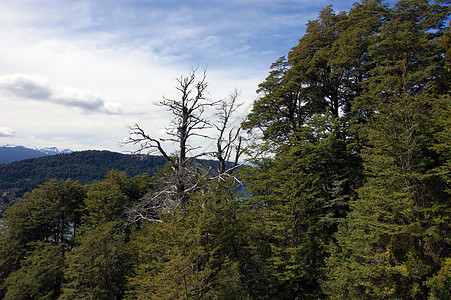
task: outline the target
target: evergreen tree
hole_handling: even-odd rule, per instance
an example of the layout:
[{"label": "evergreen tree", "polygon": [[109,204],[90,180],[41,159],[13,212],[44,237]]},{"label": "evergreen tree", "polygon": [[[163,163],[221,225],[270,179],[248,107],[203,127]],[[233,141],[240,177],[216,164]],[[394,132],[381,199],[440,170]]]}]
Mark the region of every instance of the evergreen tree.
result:
[{"label": "evergreen tree", "polygon": [[[81,218],[81,206],[85,193],[85,188],[76,182],[52,180],[27,194],[14,206],[4,212],[4,225],[5,231],[0,236],[0,273],[1,287],[4,292],[14,289],[19,289],[20,279],[24,273],[42,272],[44,277],[47,271],[41,268],[41,260],[45,262],[52,259],[51,254],[58,250],[58,254],[55,258],[55,262],[62,260],[62,255],[73,247],[73,237]],[[27,296],[37,292],[38,286],[45,283],[34,282],[24,286],[20,292]],[[55,267],[63,267],[58,262]],[[49,268],[49,272],[58,272]],[[51,298],[59,293],[55,291]],[[15,291],[8,294],[16,295]],[[36,259],[36,264],[31,260]],[[55,276],[56,281],[60,280]]]},{"label": "evergreen tree", "polygon": [[268,273],[265,279],[268,283],[265,293],[276,297],[289,298],[316,299],[323,296],[319,283],[324,279],[323,268],[326,255],[325,247],[330,241],[339,221],[346,216],[349,199],[355,196],[355,188],[361,180],[358,170],[360,164],[357,155],[350,152],[347,143],[337,137],[336,132],[327,130],[334,127],[330,116],[314,118],[310,123],[310,127],[305,127],[292,137],[292,144],[280,147],[274,161],[267,167],[255,168],[247,183],[250,204],[261,203],[256,209],[260,210],[263,225],[261,229],[269,251],[264,253],[264,270]]},{"label": "evergreen tree", "polygon": [[317,19],[308,22],[306,32],[299,42],[288,54],[288,58],[282,57],[272,65],[270,74],[264,82],[260,84],[258,92],[262,95],[254,104],[251,112],[243,124],[244,128],[249,130],[256,129],[262,130],[264,141],[276,142],[276,147],[289,141],[291,135],[300,128],[308,123],[310,119],[316,115],[329,115],[333,118],[344,117],[350,118],[353,101],[362,91],[360,84],[369,77],[366,73],[373,63],[368,53],[368,47],[379,28],[384,16],[385,8],[380,1],[364,1],[360,4],[355,4],[354,8],[347,15],[344,11],[336,14],[330,5],[321,11]]},{"label": "evergreen tree", "polygon": [[42,240],[47,240],[57,244],[62,243],[69,248],[72,244],[71,238],[77,227],[80,223],[81,213],[80,209],[85,195],[85,189],[78,183],[70,180],[62,181],[52,180],[27,194],[14,206],[9,209],[4,213],[5,223],[11,236],[15,239],[19,241],[24,245],[30,242]]},{"label": "evergreen tree", "polygon": [[63,288],[62,299],[120,299],[124,294],[126,277],[130,272],[132,267],[134,255],[128,242],[131,229],[126,226],[126,217],[125,210],[127,205],[143,196],[151,187],[148,175],[139,175],[128,179],[126,173],[112,170],[107,175],[103,181],[94,181],[89,187],[84,203],[84,210],[85,214],[82,219],[84,221],[80,236],[76,239],[75,248],[67,255],[65,271],[65,282]]},{"label": "evergreen tree", "polygon": [[140,230],[134,233],[132,242],[136,246],[139,262],[135,269],[135,275],[128,280],[130,288],[126,296],[131,299],[243,299],[247,298],[247,291],[242,282],[239,261],[243,251],[239,243],[240,229],[240,223],[236,221],[236,215],[237,203],[231,189],[222,190],[223,185],[217,186],[208,184],[202,188],[202,192],[191,194],[184,210],[178,210],[162,213],[160,222],[147,222],[142,224]]},{"label": "evergreen tree", "polygon": [[257,128],[263,130],[263,138],[274,145],[275,159],[255,162],[256,167],[246,182],[250,196],[248,203],[257,207],[260,212],[263,225],[258,229],[265,242],[260,256],[264,258],[253,266],[267,274],[258,280],[265,282],[261,295],[267,294],[289,298],[315,298],[324,296],[319,283],[324,279],[324,259],[328,256],[324,248],[330,242],[340,220],[346,216],[349,201],[356,196],[356,190],[361,184],[362,180],[360,151],[361,143],[354,124],[363,122],[362,111],[351,111],[355,98],[362,93],[361,83],[368,79],[366,72],[373,65],[367,49],[380,26],[387,8],[379,1],[365,1],[357,5],[347,14],[343,12],[336,14],[330,6],[323,10],[317,19],[308,23],[306,33],[288,55],[288,59],[282,58],[273,65],[273,69],[265,82],[259,86],[264,95],[254,103],[253,110],[243,126],[249,129]]},{"label": "evergreen tree", "polygon": [[97,225],[106,222],[114,221],[120,223],[125,223],[126,215],[125,211],[127,206],[141,198],[146,193],[151,189],[151,185],[150,180],[146,174],[138,175],[132,178],[127,178],[126,172],[121,172],[113,170],[107,173],[106,179],[99,181],[94,181],[90,186],[84,203],[86,212],[84,219],[88,227]]},{"label": "evergreen tree", "polygon": [[3,299],[4,295],[7,291],[7,287],[5,284],[5,280],[11,272],[20,268],[20,263],[25,254],[26,250],[20,242],[12,237],[6,229],[2,225],[2,232],[0,236],[0,299]]},{"label": "evergreen tree", "polygon": [[440,267],[445,257],[449,256],[449,194],[445,193],[445,184],[435,171],[444,158],[430,146],[438,144],[434,134],[436,128],[432,121],[434,112],[432,103],[437,99],[431,88],[433,81],[442,73],[440,69],[443,53],[436,43],[443,33],[443,22],[449,13],[449,6],[430,4],[426,1],[399,1],[391,11],[379,34],[369,50],[376,63],[371,72],[371,77],[365,84],[366,91],[361,97],[373,113],[364,132],[369,144],[364,151],[364,156],[367,178],[365,185],[358,192],[359,196],[352,204],[352,210],[338,232],[336,245],[331,247],[331,256],[329,260],[329,280],[324,287],[331,298],[344,299],[386,298],[401,299],[427,299],[430,295],[426,282]]},{"label": "evergreen tree", "polygon": [[49,242],[39,242],[33,243],[33,251],[30,251],[21,263],[21,267],[9,275],[5,281],[5,285],[7,289],[4,299],[18,300],[35,299],[57,299],[59,295],[63,276],[63,270],[64,258],[61,249],[61,245],[53,245]]},{"label": "evergreen tree", "polygon": [[65,283],[63,286],[62,293],[59,299],[121,299],[123,294],[126,276],[130,273],[133,260],[133,254],[130,247],[125,242],[125,236],[121,229],[123,229],[114,222],[108,222],[88,230],[77,238],[79,245],[66,255]]}]

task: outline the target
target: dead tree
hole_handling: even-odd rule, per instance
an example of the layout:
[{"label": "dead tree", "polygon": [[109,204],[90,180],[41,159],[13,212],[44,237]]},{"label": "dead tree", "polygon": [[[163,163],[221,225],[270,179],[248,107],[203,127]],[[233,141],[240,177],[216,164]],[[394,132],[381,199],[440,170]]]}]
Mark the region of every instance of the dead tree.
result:
[{"label": "dead tree", "polygon": [[[235,91],[228,99],[217,101],[212,101],[207,98],[207,90],[206,71],[197,79],[196,70],[192,70],[188,76],[179,76],[176,88],[180,93],[180,99],[171,99],[164,97],[158,104],[166,108],[174,116],[167,129],[167,138],[156,138],[149,135],[137,124],[130,128],[130,134],[124,144],[140,145],[136,153],[149,153],[156,152],[163,156],[172,170],[171,174],[165,178],[165,183],[159,188],[151,192],[129,209],[130,222],[141,220],[151,220],[158,221],[158,211],[169,210],[179,207],[183,208],[186,204],[188,192],[196,190],[199,176],[206,176],[207,171],[195,166],[194,160],[201,157],[214,156],[219,160],[219,172],[216,176],[221,179],[221,173],[232,173],[227,168],[227,163],[233,152],[235,156],[231,168],[236,168],[241,152],[241,141],[239,128],[228,129],[230,118],[237,108],[236,100],[239,93]],[[207,139],[212,139],[208,135],[202,134],[203,130],[214,127],[219,133],[215,150],[202,152],[201,146],[194,146],[190,144],[190,138],[197,136]],[[217,106],[217,115],[219,119],[219,126],[204,117],[205,108]],[[179,149],[173,154],[167,153],[162,146],[167,142],[176,143]]]},{"label": "dead tree", "polygon": [[242,143],[243,138],[240,134],[240,125],[231,127],[231,118],[238,108],[244,104],[242,103],[236,103],[240,93],[235,89],[229,96],[228,98],[221,100],[217,107],[217,111],[216,114],[219,120],[218,124],[214,123],[213,125],[219,133],[216,142],[216,147],[215,156],[218,160],[219,164],[218,176],[231,173],[239,164],[239,159],[243,152]]}]

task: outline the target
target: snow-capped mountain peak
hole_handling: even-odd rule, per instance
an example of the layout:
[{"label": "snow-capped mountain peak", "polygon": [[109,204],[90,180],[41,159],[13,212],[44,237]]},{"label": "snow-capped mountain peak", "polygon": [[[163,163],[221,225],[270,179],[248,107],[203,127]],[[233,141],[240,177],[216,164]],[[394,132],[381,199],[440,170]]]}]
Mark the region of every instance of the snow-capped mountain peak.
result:
[{"label": "snow-capped mountain peak", "polygon": [[72,150],[68,149],[60,150],[55,147],[48,147],[42,148],[26,146],[8,144],[6,145],[0,146],[0,164],[30,158],[34,158],[43,156],[61,154],[65,154],[73,152]]},{"label": "snow-capped mountain peak", "polygon": [[34,148],[39,151],[47,154],[50,155],[60,154],[65,153],[69,153],[73,152],[72,150],[68,149],[59,150],[58,148],[54,147],[47,147],[43,148]]}]

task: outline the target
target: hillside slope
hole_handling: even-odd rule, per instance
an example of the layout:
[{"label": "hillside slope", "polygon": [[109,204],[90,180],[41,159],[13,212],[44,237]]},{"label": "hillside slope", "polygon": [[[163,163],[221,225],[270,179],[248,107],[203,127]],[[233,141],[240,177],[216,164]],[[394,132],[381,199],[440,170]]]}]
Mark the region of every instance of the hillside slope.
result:
[{"label": "hillside slope", "polygon": [[[61,180],[71,179],[76,180],[83,184],[87,184],[91,183],[95,180],[100,180],[104,179],[108,171],[112,170],[125,171],[130,177],[146,173],[150,176],[154,175],[159,168],[163,167],[166,162],[162,156],[140,155],[133,155],[107,151],[89,150],[84,151],[53,155],[27,159],[22,160],[0,165],[0,211],[9,202],[21,197],[25,193],[54,178]],[[217,168],[217,162],[212,160],[198,160],[203,165],[208,166],[213,168]]]},{"label": "hillside slope", "polygon": [[32,148],[21,146],[9,145],[0,146],[0,164],[10,163],[11,162],[18,161],[31,158],[36,158],[45,156],[66,153],[70,153],[74,151],[68,149],[60,150],[56,147],[36,148]]},{"label": "hillside slope", "polygon": [[48,155],[50,155],[36,149],[32,149],[21,146],[3,146],[1,147],[0,148],[0,164],[3,164],[30,158],[36,158]]},{"label": "hillside slope", "polygon": [[77,180],[82,184],[86,184],[90,183],[94,180],[99,180],[103,179],[108,171],[113,169],[121,171],[126,171],[128,176],[133,176],[145,173],[152,175],[161,167],[165,165],[165,158],[158,156],[130,155],[107,151],[98,151],[91,150],[62,154],[52,155],[35,158],[32,158],[0,165],[0,195],[4,203],[14,198],[20,197],[26,192],[30,191],[40,185],[51,179],[56,178],[62,180],[68,179]]}]

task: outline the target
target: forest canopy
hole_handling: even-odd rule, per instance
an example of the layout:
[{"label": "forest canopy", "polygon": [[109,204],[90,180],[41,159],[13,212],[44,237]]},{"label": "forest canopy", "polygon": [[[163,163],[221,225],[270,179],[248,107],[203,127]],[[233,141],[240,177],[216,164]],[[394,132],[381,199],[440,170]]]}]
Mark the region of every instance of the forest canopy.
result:
[{"label": "forest canopy", "polygon": [[[451,38],[449,1],[402,0],[391,6],[382,1],[361,0],[348,11],[336,12],[331,5],[323,9],[316,19],[308,22],[306,31],[289,53],[274,62],[267,77],[259,86],[258,97],[240,130],[227,131],[227,121],[215,127],[231,134],[218,134],[217,149],[209,154],[223,163],[227,144],[242,152],[241,135],[245,130],[250,136],[245,153],[249,158],[247,164],[214,169],[195,164],[184,147],[197,147],[189,143],[190,134],[204,127],[203,107],[216,102],[202,102],[207,88],[205,73],[199,79],[194,71],[178,80],[181,98],[161,101],[175,112],[171,137],[181,145],[180,151],[165,156],[167,164],[153,176],[139,175],[129,178],[125,172],[111,171],[105,178],[86,185],[70,180],[52,180],[24,195],[18,203],[6,211],[0,229],[0,299],[372,299],[451,299],[451,95]],[[163,140],[156,140],[136,124],[129,142],[140,144],[141,149],[159,149]],[[185,107],[194,109],[186,115]]]}]

